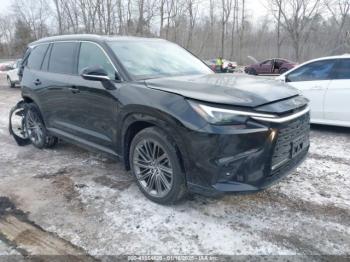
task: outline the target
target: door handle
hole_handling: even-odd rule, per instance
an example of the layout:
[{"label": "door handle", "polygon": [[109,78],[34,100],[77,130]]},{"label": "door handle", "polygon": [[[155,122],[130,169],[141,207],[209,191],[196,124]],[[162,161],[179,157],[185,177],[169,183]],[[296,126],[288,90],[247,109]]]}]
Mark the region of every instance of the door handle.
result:
[{"label": "door handle", "polygon": [[36,85],[41,85],[41,83],[40,79],[36,79],[36,80],[32,82]]},{"label": "door handle", "polygon": [[75,86],[70,87],[69,89],[73,94],[80,93],[80,90]]},{"label": "door handle", "polygon": [[321,86],[314,86],[309,89],[313,90],[321,90],[324,88]]}]

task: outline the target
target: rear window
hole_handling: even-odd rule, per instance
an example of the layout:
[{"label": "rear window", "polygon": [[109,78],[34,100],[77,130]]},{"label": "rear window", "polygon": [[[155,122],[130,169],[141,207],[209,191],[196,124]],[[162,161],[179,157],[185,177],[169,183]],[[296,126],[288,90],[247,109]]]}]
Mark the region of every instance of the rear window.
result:
[{"label": "rear window", "polygon": [[32,50],[31,51],[28,60],[27,67],[28,65],[28,68],[36,70],[40,70],[42,62],[46,52],[49,45],[50,44],[45,44],[37,46]]},{"label": "rear window", "polygon": [[57,42],[53,44],[53,46],[51,52],[49,66],[49,71],[51,72],[65,74],[74,74],[75,72],[76,51],[78,44],[74,42]]}]

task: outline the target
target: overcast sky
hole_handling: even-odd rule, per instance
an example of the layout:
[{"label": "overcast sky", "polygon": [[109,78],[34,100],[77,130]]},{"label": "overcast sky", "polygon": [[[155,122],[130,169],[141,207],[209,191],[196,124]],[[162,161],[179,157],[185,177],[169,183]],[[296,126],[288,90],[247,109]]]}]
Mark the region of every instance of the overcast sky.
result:
[{"label": "overcast sky", "polygon": [[[257,21],[259,18],[267,14],[267,11],[265,7],[267,3],[268,0],[246,0],[247,6],[247,15],[249,20]],[[0,16],[8,12],[10,8],[10,4],[15,0],[0,0]]]}]

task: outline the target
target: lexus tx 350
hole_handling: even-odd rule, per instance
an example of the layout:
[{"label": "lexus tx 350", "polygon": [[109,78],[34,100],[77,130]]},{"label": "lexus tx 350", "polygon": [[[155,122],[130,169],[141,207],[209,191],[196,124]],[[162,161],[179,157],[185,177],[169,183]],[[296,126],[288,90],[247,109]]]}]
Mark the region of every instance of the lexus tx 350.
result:
[{"label": "lexus tx 350", "polygon": [[284,176],[300,164],[305,157],[309,147],[309,112],[308,101],[293,88],[277,82],[241,75],[215,74],[206,64],[179,46],[164,40],[127,37],[113,37],[89,35],[73,35],[46,38],[29,44],[21,69],[22,81],[22,94],[26,107],[24,120],[27,134],[33,145],[38,148],[52,147],[60,139],[107,154],[122,161],[131,172],[143,194],[153,201],[164,204],[174,203],[190,192],[211,195],[228,192],[255,191],[265,188]]}]

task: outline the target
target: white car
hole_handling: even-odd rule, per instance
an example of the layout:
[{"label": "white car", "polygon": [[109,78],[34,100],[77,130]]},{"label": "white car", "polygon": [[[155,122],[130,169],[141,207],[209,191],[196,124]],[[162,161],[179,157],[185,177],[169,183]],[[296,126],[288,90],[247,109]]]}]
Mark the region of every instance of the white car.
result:
[{"label": "white car", "polygon": [[324,57],[306,62],[290,70],[275,79],[283,81],[298,89],[310,100],[311,112],[311,123],[350,127],[350,54],[340,56]]},{"label": "white car", "polygon": [[15,84],[19,84],[19,80],[18,71],[21,61],[21,59],[19,59],[12,65],[12,69],[8,71],[7,72],[7,82],[9,86],[9,87],[13,88],[17,85]]}]

